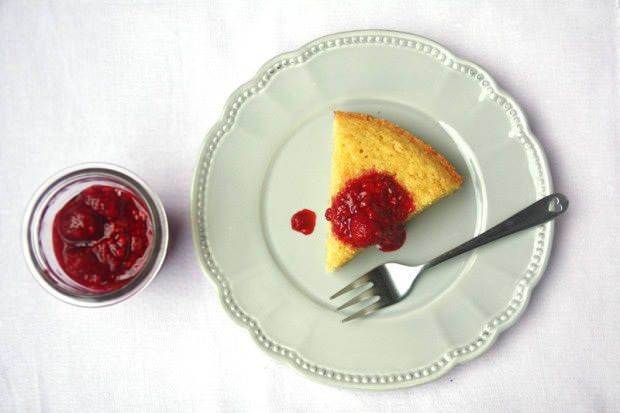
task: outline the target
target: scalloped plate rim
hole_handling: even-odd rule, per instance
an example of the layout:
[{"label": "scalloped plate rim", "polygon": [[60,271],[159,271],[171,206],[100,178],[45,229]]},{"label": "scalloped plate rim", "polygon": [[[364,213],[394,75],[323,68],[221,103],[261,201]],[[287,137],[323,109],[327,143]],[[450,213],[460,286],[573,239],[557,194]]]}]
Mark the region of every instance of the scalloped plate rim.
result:
[{"label": "scalloped plate rim", "polygon": [[[390,382],[368,383],[338,380],[302,368],[302,363],[297,363],[296,358],[272,351],[263,345],[265,336],[257,321],[246,315],[247,321],[243,321],[226,303],[226,296],[217,275],[210,271],[201,250],[198,217],[198,187],[203,159],[209,145],[213,143],[216,132],[224,125],[229,112],[237,96],[258,83],[268,70],[277,63],[295,56],[299,56],[314,45],[338,38],[350,36],[387,36],[404,38],[434,46],[455,62],[473,67],[482,74],[496,94],[501,97],[515,109],[523,127],[523,134],[527,136],[540,164],[541,179],[547,183],[545,194],[553,193],[553,183],[547,158],[539,141],[530,129],[525,113],[521,107],[508,92],[498,86],[493,77],[479,65],[471,61],[457,56],[440,43],[420,35],[401,31],[380,29],[367,29],[332,33],[312,40],[299,48],[282,53],[270,59],[259,68],[253,77],[236,88],[227,98],[220,116],[203,138],[190,189],[190,212],[193,244],[201,268],[205,275],[216,287],[220,303],[230,317],[239,325],[245,328],[257,345],[273,358],[284,362],[314,381],[345,388],[373,390],[392,390],[411,387],[431,382],[441,377],[457,366],[479,357],[490,349],[500,335],[516,323],[522,315],[529,304],[532,292],[546,270],[553,245],[554,231],[554,222],[550,221],[543,226],[547,233],[547,240],[538,268],[522,291],[523,297],[520,307],[505,321],[497,326],[483,344],[473,351],[451,358],[445,365],[425,376]],[[302,357],[296,350],[279,345],[281,349]],[[207,168],[204,186],[208,185],[209,173]],[[386,374],[377,374],[377,376],[386,376]],[[355,373],[347,373],[355,377]],[[208,244],[207,236],[204,243]]]}]

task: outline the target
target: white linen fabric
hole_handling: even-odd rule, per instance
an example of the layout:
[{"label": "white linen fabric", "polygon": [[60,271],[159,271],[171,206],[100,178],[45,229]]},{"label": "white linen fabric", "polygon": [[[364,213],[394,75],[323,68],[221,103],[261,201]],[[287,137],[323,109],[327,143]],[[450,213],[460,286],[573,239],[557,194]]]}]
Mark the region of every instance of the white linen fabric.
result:
[{"label": "white linen fabric", "polygon": [[[620,12],[617,0],[546,2],[534,0],[513,2],[321,1],[21,1],[1,0],[0,5],[0,412],[132,412],[461,411],[618,411],[620,407],[620,312],[619,231]],[[220,306],[213,285],[203,276],[193,249],[189,219],[189,196],[192,174],[204,135],[217,118],[229,93],[247,79],[269,58],[331,32],[369,28],[393,29],[416,33],[438,41],[456,54],[482,65],[523,107],[550,160],[555,187],[569,196],[572,206],[558,223],[551,262],[522,319],[481,358],[458,367],[437,381],[417,388],[386,392],[345,390],[315,383],[283,363],[266,355]],[[95,310],[72,307],[51,297],[32,279],[22,257],[20,233],[24,208],[36,187],[56,170],[83,161],[115,162],[139,174],[160,194],[169,215],[172,236],[167,259],[158,277],[144,292],[122,304]]]}]

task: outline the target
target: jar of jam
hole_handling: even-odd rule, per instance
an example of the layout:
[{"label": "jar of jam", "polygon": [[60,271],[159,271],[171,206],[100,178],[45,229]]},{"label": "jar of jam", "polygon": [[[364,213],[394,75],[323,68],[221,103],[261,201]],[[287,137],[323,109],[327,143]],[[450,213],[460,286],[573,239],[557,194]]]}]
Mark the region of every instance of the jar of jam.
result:
[{"label": "jar of jam", "polygon": [[33,274],[42,287],[56,297],[68,303],[89,307],[98,307],[117,303],[130,297],[145,288],[156,275],[164,260],[168,239],[168,223],[163,206],[157,195],[139,178],[129,171],[115,165],[99,163],[79,164],[62,171],[49,179],[35,194],[28,208],[25,218],[23,235],[26,260]]}]

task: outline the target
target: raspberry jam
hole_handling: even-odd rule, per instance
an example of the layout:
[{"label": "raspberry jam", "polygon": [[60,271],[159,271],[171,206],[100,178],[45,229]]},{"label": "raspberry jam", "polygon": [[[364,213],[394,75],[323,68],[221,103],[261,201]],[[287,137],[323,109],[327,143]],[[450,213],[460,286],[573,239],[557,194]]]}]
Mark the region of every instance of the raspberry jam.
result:
[{"label": "raspberry jam", "polygon": [[406,237],[404,223],[411,213],[416,210],[410,193],[398,183],[393,176],[385,173],[370,172],[353,179],[349,180],[341,190],[333,197],[331,207],[326,210],[325,216],[327,220],[331,222],[332,231],[335,236],[344,243],[357,248],[363,248],[376,244],[381,251],[393,251],[399,248],[404,244]]},{"label": "raspberry jam", "polygon": [[291,220],[291,225],[292,229],[301,233],[307,235],[311,234],[314,230],[316,222],[316,216],[315,212],[307,209],[303,209],[294,214]]},{"label": "raspberry jam", "polygon": [[112,291],[122,287],[137,275],[142,268],[150,251],[153,238],[152,220],[142,200],[128,190],[106,185],[94,185],[85,189],[66,203],[55,215],[52,227],[52,236],[54,252],[60,266],[71,279],[94,292],[100,293]]}]

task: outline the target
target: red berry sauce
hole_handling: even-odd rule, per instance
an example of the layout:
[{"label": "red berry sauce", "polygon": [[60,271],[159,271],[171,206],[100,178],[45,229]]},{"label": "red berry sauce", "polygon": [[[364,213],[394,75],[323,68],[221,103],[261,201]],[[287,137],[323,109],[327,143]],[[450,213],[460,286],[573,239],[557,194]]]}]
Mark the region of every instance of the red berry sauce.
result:
[{"label": "red berry sauce", "polygon": [[291,225],[292,229],[301,233],[307,235],[311,234],[314,230],[316,222],[316,216],[315,212],[307,209],[303,209],[294,214],[291,219]]},{"label": "red berry sauce", "polygon": [[104,185],[95,185],[85,189],[66,203],[55,216],[52,230],[54,251],[59,264],[64,271],[72,280],[94,292],[101,293],[116,290],[130,281],[142,268],[150,250],[153,238],[153,231],[151,218],[143,202],[134,194],[125,189]]},{"label": "red berry sauce", "polygon": [[357,248],[362,248],[377,244],[381,251],[394,251],[402,246],[406,238],[404,223],[411,213],[416,210],[410,193],[398,183],[393,176],[385,173],[370,172],[349,181],[333,198],[331,207],[327,209],[325,216],[327,220],[332,222],[332,231],[335,236],[344,243]]}]

